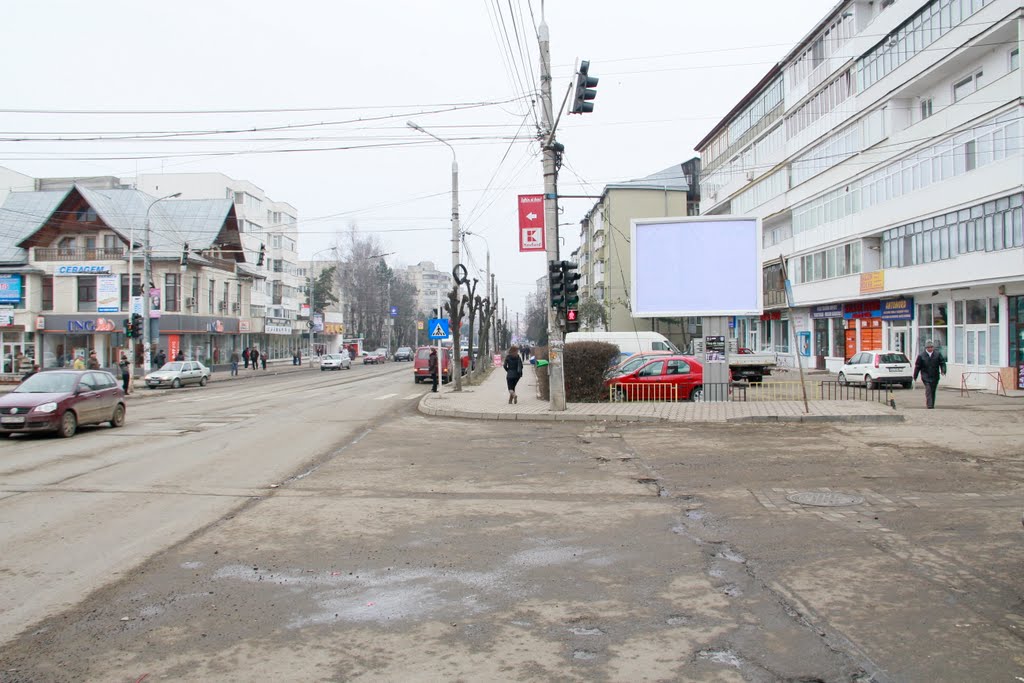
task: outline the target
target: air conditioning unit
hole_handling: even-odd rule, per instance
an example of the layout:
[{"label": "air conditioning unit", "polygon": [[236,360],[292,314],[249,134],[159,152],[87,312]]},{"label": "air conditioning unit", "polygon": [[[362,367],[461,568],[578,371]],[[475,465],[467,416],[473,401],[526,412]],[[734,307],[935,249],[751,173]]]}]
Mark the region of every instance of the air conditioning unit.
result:
[{"label": "air conditioning unit", "polygon": [[233,303],[231,307],[233,312],[239,312],[241,307],[240,308],[240,303],[236,302],[234,303]]},{"label": "air conditioning unit", "polygon": [[745,172],[745,174],[746,180],[749,182],[754,180],[755,176],[755,172],[753,170],[749,170]]},{"label": "air conditioning unit", "polygon": [[218,311],[222,311],[226,310],[226,302],[222,301],[218,301]]},{"label": "air conditioning unit", "polygon": [[195,304],[194,299],[190,297],[185,299],[185,304],[186,308],[193,308]]}]

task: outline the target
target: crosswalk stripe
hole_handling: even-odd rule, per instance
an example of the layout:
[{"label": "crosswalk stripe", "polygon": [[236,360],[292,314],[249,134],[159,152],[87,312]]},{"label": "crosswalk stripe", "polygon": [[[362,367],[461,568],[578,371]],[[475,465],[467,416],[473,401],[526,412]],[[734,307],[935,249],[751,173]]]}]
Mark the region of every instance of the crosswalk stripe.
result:
[{"label": "crosswalk stripe", "polygon": [[391,398],[398,395],[397,393],[391,393],[376,397],[374,400],[385,400],[389,398]]},{"label": "crosswalk stripe", "polygon": [[405,396],[403,400],[409,400],[416,399],[422,397],[422,392],[417,392],[419,393],[416,393]]}]

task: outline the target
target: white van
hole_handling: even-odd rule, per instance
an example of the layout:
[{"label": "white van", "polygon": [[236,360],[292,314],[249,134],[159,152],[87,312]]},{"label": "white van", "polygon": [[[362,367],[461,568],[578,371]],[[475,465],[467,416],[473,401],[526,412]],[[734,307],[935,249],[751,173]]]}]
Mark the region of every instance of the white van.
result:
[{"label": "white van", "polygon": [[681,354],[680,350],[662,334],[651,331],[637,331],[633,332],[571,332],[565,335],[565,343],[592,341],[609,343],[618,346],[621,353],[628,355],[648,351],[666,351],[676,354]]}]

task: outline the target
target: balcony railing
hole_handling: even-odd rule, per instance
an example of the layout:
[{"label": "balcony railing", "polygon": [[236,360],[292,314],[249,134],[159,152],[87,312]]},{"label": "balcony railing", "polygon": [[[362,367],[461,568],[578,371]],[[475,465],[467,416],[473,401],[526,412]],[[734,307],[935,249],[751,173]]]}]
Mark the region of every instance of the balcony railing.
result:
[{"label": "balcony railing", "polygon": [[43,248],[35,247],[33,251],[33,260],[38,261],[98,261],[117,260],[125,257],[125,251],[124,247],[106,248]]},{"label": "balcony railing", "polygon": [[778,307],[787,305],[786,290],[765,290],[763,293],[764,303],[764,307]]}]

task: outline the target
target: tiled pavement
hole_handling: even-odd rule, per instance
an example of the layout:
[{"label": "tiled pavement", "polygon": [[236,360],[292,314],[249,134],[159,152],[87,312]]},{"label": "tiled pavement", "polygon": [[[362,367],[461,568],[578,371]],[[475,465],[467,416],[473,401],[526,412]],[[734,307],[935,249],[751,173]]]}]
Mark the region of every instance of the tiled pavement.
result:
[{"label": "tiled pavement", "polygon": [[550,403],[537,398],[535,367],[528,366],[517,388],[518,404],[509,405],[505,373],[497,367],[478,385],[464,384],[462,392],[456,392],[447,384],[436,393],[427,393],[419,404],[419,411],[434,416],[500,420],[653,422],[770,422],[775,421],[798,422],[868,422],[903,421],[900,412],[880,403],[864,401],[811,401],[805,413],[803,401],[762,401],[717,403],[665,402],[627,403],[569,403],[565,412],[555,412],[550,409]]}]

